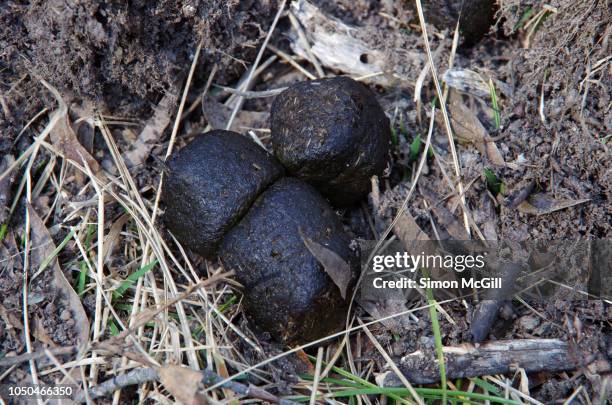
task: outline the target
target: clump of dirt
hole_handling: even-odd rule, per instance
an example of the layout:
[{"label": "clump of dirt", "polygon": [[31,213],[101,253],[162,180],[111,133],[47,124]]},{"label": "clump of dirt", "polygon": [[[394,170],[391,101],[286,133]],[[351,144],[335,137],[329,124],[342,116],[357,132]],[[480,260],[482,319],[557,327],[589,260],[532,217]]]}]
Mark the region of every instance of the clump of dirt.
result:
[{"label": "clump of dirt", "polygon": [[202,41],[207,71],[217,62],[220,69],[216,80],[221,82],[234,79],[244,68],[242,59],[249,60],[256,51],[258,40],[264,36],[274,13],[274,2],[195,0],[179,3],[165,0],[124,2],[85,1],[76,3],[63,0],[40,0],[32,3],[19,1],[5,3],[0,9],[2,24],[0,39],[4,47],[0,59],[3,68],[8,67],[46,79],[65,95],[72,95],[105,104],[112,111],[128,106],[132,112],[157,102],[164,91],[176,91],[176,86],[187,70],[185,66],[190,64],[198,42]]}]

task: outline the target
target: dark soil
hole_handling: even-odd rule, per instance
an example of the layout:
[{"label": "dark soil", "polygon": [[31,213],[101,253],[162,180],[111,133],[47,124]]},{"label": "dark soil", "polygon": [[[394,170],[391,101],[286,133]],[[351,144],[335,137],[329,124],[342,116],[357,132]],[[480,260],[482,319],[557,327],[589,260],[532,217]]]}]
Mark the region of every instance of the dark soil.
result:
[{"label": "dark soil", "polygon": [[45,1],[4,3],[1,15],[11,17],[3,26],[2,41],[9,46],[3,49],[2,61],[7,65],[16,63],[33,74],[49,81],[65,94],[104,102],[110,110],[116,111],[122,106],[134,104],[147,107],[156,102],[164,91],[175,91],[193,57],[198,42],[203,41],[207,70],[218,62],[221,74],[216,79],[222,82],[235,79],[243,70],[242,61],[252,59],[258,40],[267,29],[275,7],[269,2],[230,2],[209,0],[180,3],[169,1],[137,1],[126,4],[116,1],[107,2],[89,1],[75,3],[58,0]]},{"label": "dark soil", "polygon": [[16,87],[3,95],[5,107],[0,117],[0,130],[4,134],[0,139],[0,152],[8,148],[7,144],[23,126],[47,100],[37,80],[44,79],[59,90],[64,98],[80,100],[95,104],[97,109],[119,115],[133,115],[139,119],[145,119],[166,91],[177,93],[194,55],[198,42],[202,42],[204,64],[200,64],[195,81],[206,78],[214,65],[219,67],[215,80],[222,84],[231,82],[244,72],[248,61],[253,59],[260,41],[268,30],[276,6],[274,1],[237,1],[195,0],[186,2],[160,1],[112,2],[86,1],[76,3],[62,0],[8,1],[0,4],[0,68],[3,91]]}]

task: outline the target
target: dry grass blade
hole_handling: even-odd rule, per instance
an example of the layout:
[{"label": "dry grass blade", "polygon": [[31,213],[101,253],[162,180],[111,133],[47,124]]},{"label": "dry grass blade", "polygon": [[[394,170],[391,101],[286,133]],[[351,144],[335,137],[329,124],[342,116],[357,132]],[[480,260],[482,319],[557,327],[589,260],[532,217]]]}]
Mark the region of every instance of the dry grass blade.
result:
[{"label": "dry grass blade", "polygon": [[421,405],[424,405],[424,401],[414,389],[410,383],[399,369],[393,360],[381,345],[364,323],[359,319],[359,323],[366,334],[372,343],[386,361],[388,366],[393,370],[404,386],[408,389],[415,401]]},{"label": "dry grass blade", "polygon": [[[277,12],[264,41],[258,53],[253,65],[249,71],[245,84],[245,90],[249,90],[249,86],[251,85],[251,81],[265,50],[273,32],[283,11],[285,10],[286,0],[282,0],[280,4]],[[241,108],[244,101],[243,97],[239,95],[238,101],[232,112],[225,129],[229,130],[236,115]]]},{"label": "dry grass blade", "polygon": [[468,217],[467,209],[465,205],[465,196],[463,196],[463,188],[461,180],[461,170],[459,161],[454,142],[453,134],[445,104],[445,99],[442,92],[438,78],[436,68],[432,54],[422,7],[421,0],[415,0],[416,5],[428,59],[437,95],[439,100],[443,118],[449,141],[450,152],[453,159],[453,165],[455,172],[457,184],[457,189],[461,199],[464,218],[464,224],[468,235],[470,235],[470,227]]}]

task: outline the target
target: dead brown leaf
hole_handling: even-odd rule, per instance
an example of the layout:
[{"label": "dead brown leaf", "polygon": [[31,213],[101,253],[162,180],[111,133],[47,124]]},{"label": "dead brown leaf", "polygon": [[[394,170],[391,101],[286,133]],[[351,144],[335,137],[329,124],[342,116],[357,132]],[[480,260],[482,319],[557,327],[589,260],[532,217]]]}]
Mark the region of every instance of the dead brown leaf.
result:
[{"label": "dead brown leaf", "polygon": [[105,262],[113,252],[118,240],[119,240],[119,236],[124,225],[126,224],[130,217],[130,215],[126,213],[119,217],[113,224],[105,239],[104,244],[104,250],[103,255]]},{"label": "dead brown leaf", "polygon": [[422,196],[428,201],[430,208],[437,220],[437,224],[451,236],[454,240],[467,240],[468,236],[464,226],[457,216],[443,205],[439,203],[439,198],[436,193],[424,186],[420,188]]},{"label": "dead brown leaf", "polygon": [[[53,271],[53,277],[51,277],[51,283],[48,287],[49,294],[56,293],[59,299],[63,300],[66,306],[68,307],[75,322],[75,328],[77,344],[81,345],[87,343],[89,339],[89,322],[81,301],[79,297],[65,277],[58,263],[57,258],[54,258],[39,277],[43,277],[45,272],[49,271]],[[47,259],[52,256],[55,249],[55,245],[48,231],[43,222],[34,209],[28,205],[28,212],[30,217],[31,229],[31,236],[32,248],[30,252],[31,261],[30,265],[32,269],[38,269]]]},{"label": "dead brown leaf", "polygon": [[202,374],[189,368],[175,365],[168,365],[159,369],[158,374],[162,383],[166,388],[174,397],[178,401],[184,404],[195,405],[207,405],[206,397],[200,393],[202,378]]},{"label": "dead brown leaf", "polygon": [[23,325],[18,317],[8,311],[5,307],[0,304],[0,319],[2,319],[6,326],[7,333],[11,336],[12,340],[16,343],[18,352],[22,350],[23,346],[22,339],[20,338],[21,332],[17,333],[16,329],[23,330]]},{"label": "dead brown leaf", "polygon": [[132,149],[124,153],[123,157],[128,167],[132,167],[140,165],[144,162],[149,155],[155,143],[159,141],[164,131],[169,124],[171,120],[173,110],[176,106],[177,102],[177,96],[169,92],[167,92],[156,107],[154,113],[138,136],[133,145]]},{"label": "dead brown leaf", "polygon": [[23,325],[20,319],[11,312],[10,312],[0,303],[0,317],[4,322],[9,329],[16,329],[23,330]]},{"label": "dead brown leaf", "polygon": [[450,98],[449,109],[452,128],[456,136],[461,139],[471,143],[495,165],[504,166],[505,162],[501,153],[487,131],[474,112],[463,103],[460,97],[455,95]]},{"label": "dead brown leaf", "polygon": [[394,227],[394,232],[397,237],[403,242],[407,249],[411,248],[409,245],[414,241],[424,241],[430,239],[428,235],[420,228],[416,221],[413,217],[409,212],[404,211],[398,219]]},{"label": "dead brown leaf", "polygon": [[350,265],[341,257],[333,251],[315,242],[304,235],[300,229],[300,234],[307,248],[310,252],[321,264],[326,272],[339,289],[343,299],[346,298],[346,292],[353,276]]},{"label": "dead brown leaf", "polygon": [[542,193],[537,194],[533,194],[517,206],[518,211],[523,213],[535,215],[542,215],[549,214],[556,211],[564,209],[590,201],[590,199],[581,199],[577,200],[567,199],[556,199],[549,195]]},{"label": "dead brown leaf", "polygon": [[297,357],[300,361],[307,369],[308,374],[313,375],[315,374],[315,368],[310,360],[310,359],[307,353],[302,349],[300,349],[295,353]]},{"label": "dead brown leaf", "polygon": [[[210,97],[205,97],[202,103],[202,109],[204,117],[210,126],[214,129],[225,129],[232,112],[232,109]],[[269,114],[267,112],[263,112],[240,110],[236,116],[230,129],[239,132],[244,132],[246,129],[267,127],[267,123]]]},{"label": "dead brown leaf", "polygon": [[51,131],[50,136],[53,145],[67,158],[82,165],[84,160],[91,169],[93,173],[97,173],[99,169],[98,163],[79,142],[75,133],[69,121],[68,112],[68,108],[57,89],[56,89],[44,80],[41,80],[42,84],[53,94],[58,104],[58,109],[52,113],[59,117],[57,123]]}]

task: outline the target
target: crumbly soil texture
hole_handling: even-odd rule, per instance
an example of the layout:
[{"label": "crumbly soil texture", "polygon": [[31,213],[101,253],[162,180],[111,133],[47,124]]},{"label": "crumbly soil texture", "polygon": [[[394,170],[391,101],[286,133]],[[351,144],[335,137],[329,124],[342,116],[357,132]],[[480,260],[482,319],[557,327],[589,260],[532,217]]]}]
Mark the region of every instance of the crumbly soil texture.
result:
[{"label": "crumbly soil texture", "polygon": [[[170,297],[169,276],[179,291],[199,277],[210,277],[223,271],[222,264],[177,247],[162,221],[157,192],[168,149],[178,150],[205,129],[225,129],[228,117],[235,116],[230,129],[254,137],[271,151],[268,117],[273,97],[240,100],[222,87],[241,87],[279,8],[276,1],[199,0],[173,1],[9,0],[0,3],[0,361],[27,353],[110,339],[147,309]],[[466,206],[480,235],[487,240],[610,239],[612,217],[609,144],[612,140],[610,31],[612,15],[607,1],[554,1],[505,0],[497,11],[493,26],[481,40],[460,41],[453,54],[453,29],[427,24],[433,56],[441,80],[452,59],[453,69],[476,72],[485,81],[476,90],[449,88],[447,102],[454,132],[479,134],[456,142]],[[369,37],[383,56],[398,65],[404,52],[417,52],[423,59],[403,61],[400,68],[386,66],[409,80],[391,85],[375,78],[369,84],[392,123],[393,143],[389,166],[368,198],[351,207],[335,210],[353,239],[376,239],[389,225],[408,194],[428,131],[431,105],[440,102],[430,74],[423,76],[418,102],[413,94],[427,59],[416,11],[405,2],[360,0],[331,2],[316,0],[322,11],[345,23],[362,28],[356,39]],[[510,379],[512,386],[543,403],[561,403],[578,390],[576,401],[604,399],[612,354],[611,307],[598,300],[570,302],[560,298],[527,306],[517,301],[502,306],[488,339],[554,338],[570,342],[577,352],[596,354],[599,366],[563,373],[541,373]],[[283,350],[267,335],[252,331],[241,311],[241,287],[234,282],[212,287],[206,300],[194,293],[184,302],[186,315],[172,309],[149,321],[137,335],[138,342],[160,363],[195,362],[232,375]],[[432,147],[407,211],[423,231],[432,237],[461,239],[466,237],[460,200],[449,185],[457,180],[442,115],[437,114],[432,136]],[[306,78],[286,57],[316,77],[319,65],[293,54],[294,24],[283,13],[248,90],[266,92]],[[370,330],[395,361],[417,350],[432,351],[435,345],[429,312],[424,309],[398,326],[380,322]],[[293,393],[300,373],[315,373],[304,352],[267,365],[249,381],[279,395]],[[443,345],[451,346],[469,342],[473,307],[458,301],[443,305],[446,314],[439,317]],[[365,377],[383,372],[388,363],[364,333],[351,341],[353,363]],[[32,366],[25,362],[0,367],[0,384],[32,382]],[[202,349],[193,357],[175,347],[183,341],[184,327],[189,327],[198,345],[206,346],[215,337],[221,355]],[[96,382],[111,378],[128,363],[116,354],[97,364]],[[36,361],[40,381],[52,383],[65,378],[50,358]],[[52,131],[48,139],[38,139],[65,102],[70,131]],[[180,97],[199,44],[201,49],[185,100],[180,124],[173,133]],[[62,158],[86,154],[100,166],[77,169]],[[114,188],[100,190],[92,184],[91,173],[113,176]],[[121,400],[138,402],[138,385],[122,391]],[[139,159],[125,168],[117,160],[136,149]],[[354,315],[370,321],[372,313],[357,303],[353,307]],[[35,239],[49,246],[50,259],[36,253]],[[141,215],[153,211],[158,239]],[[208,306],[213,304],[236,328],[229,328]],[[98,294],[102,290],[112,299],[113,314]],[[138,271],[144,288],[127,278]],[[56,269],[64,274],[69,287],[58,282]],[[346,73],[322,66],[328,76]],[[332,356],[339,343],[330,343],[326,355]],[[426,300],[418,298],[407,306],[420,307]],[[349,370],[344,354],[336,365]],[[92,275],[104,273],[102,285]],[[99,233],[106,236],[99,252]],[[457,131],[462,122],[472,130]],[[102,212],[97,201],[105,193]],[[164,266],[151,258],[165,257]],[[82,378],[75,367],[70,376]],[[76,357],[59,356],[61,363]]]}]

